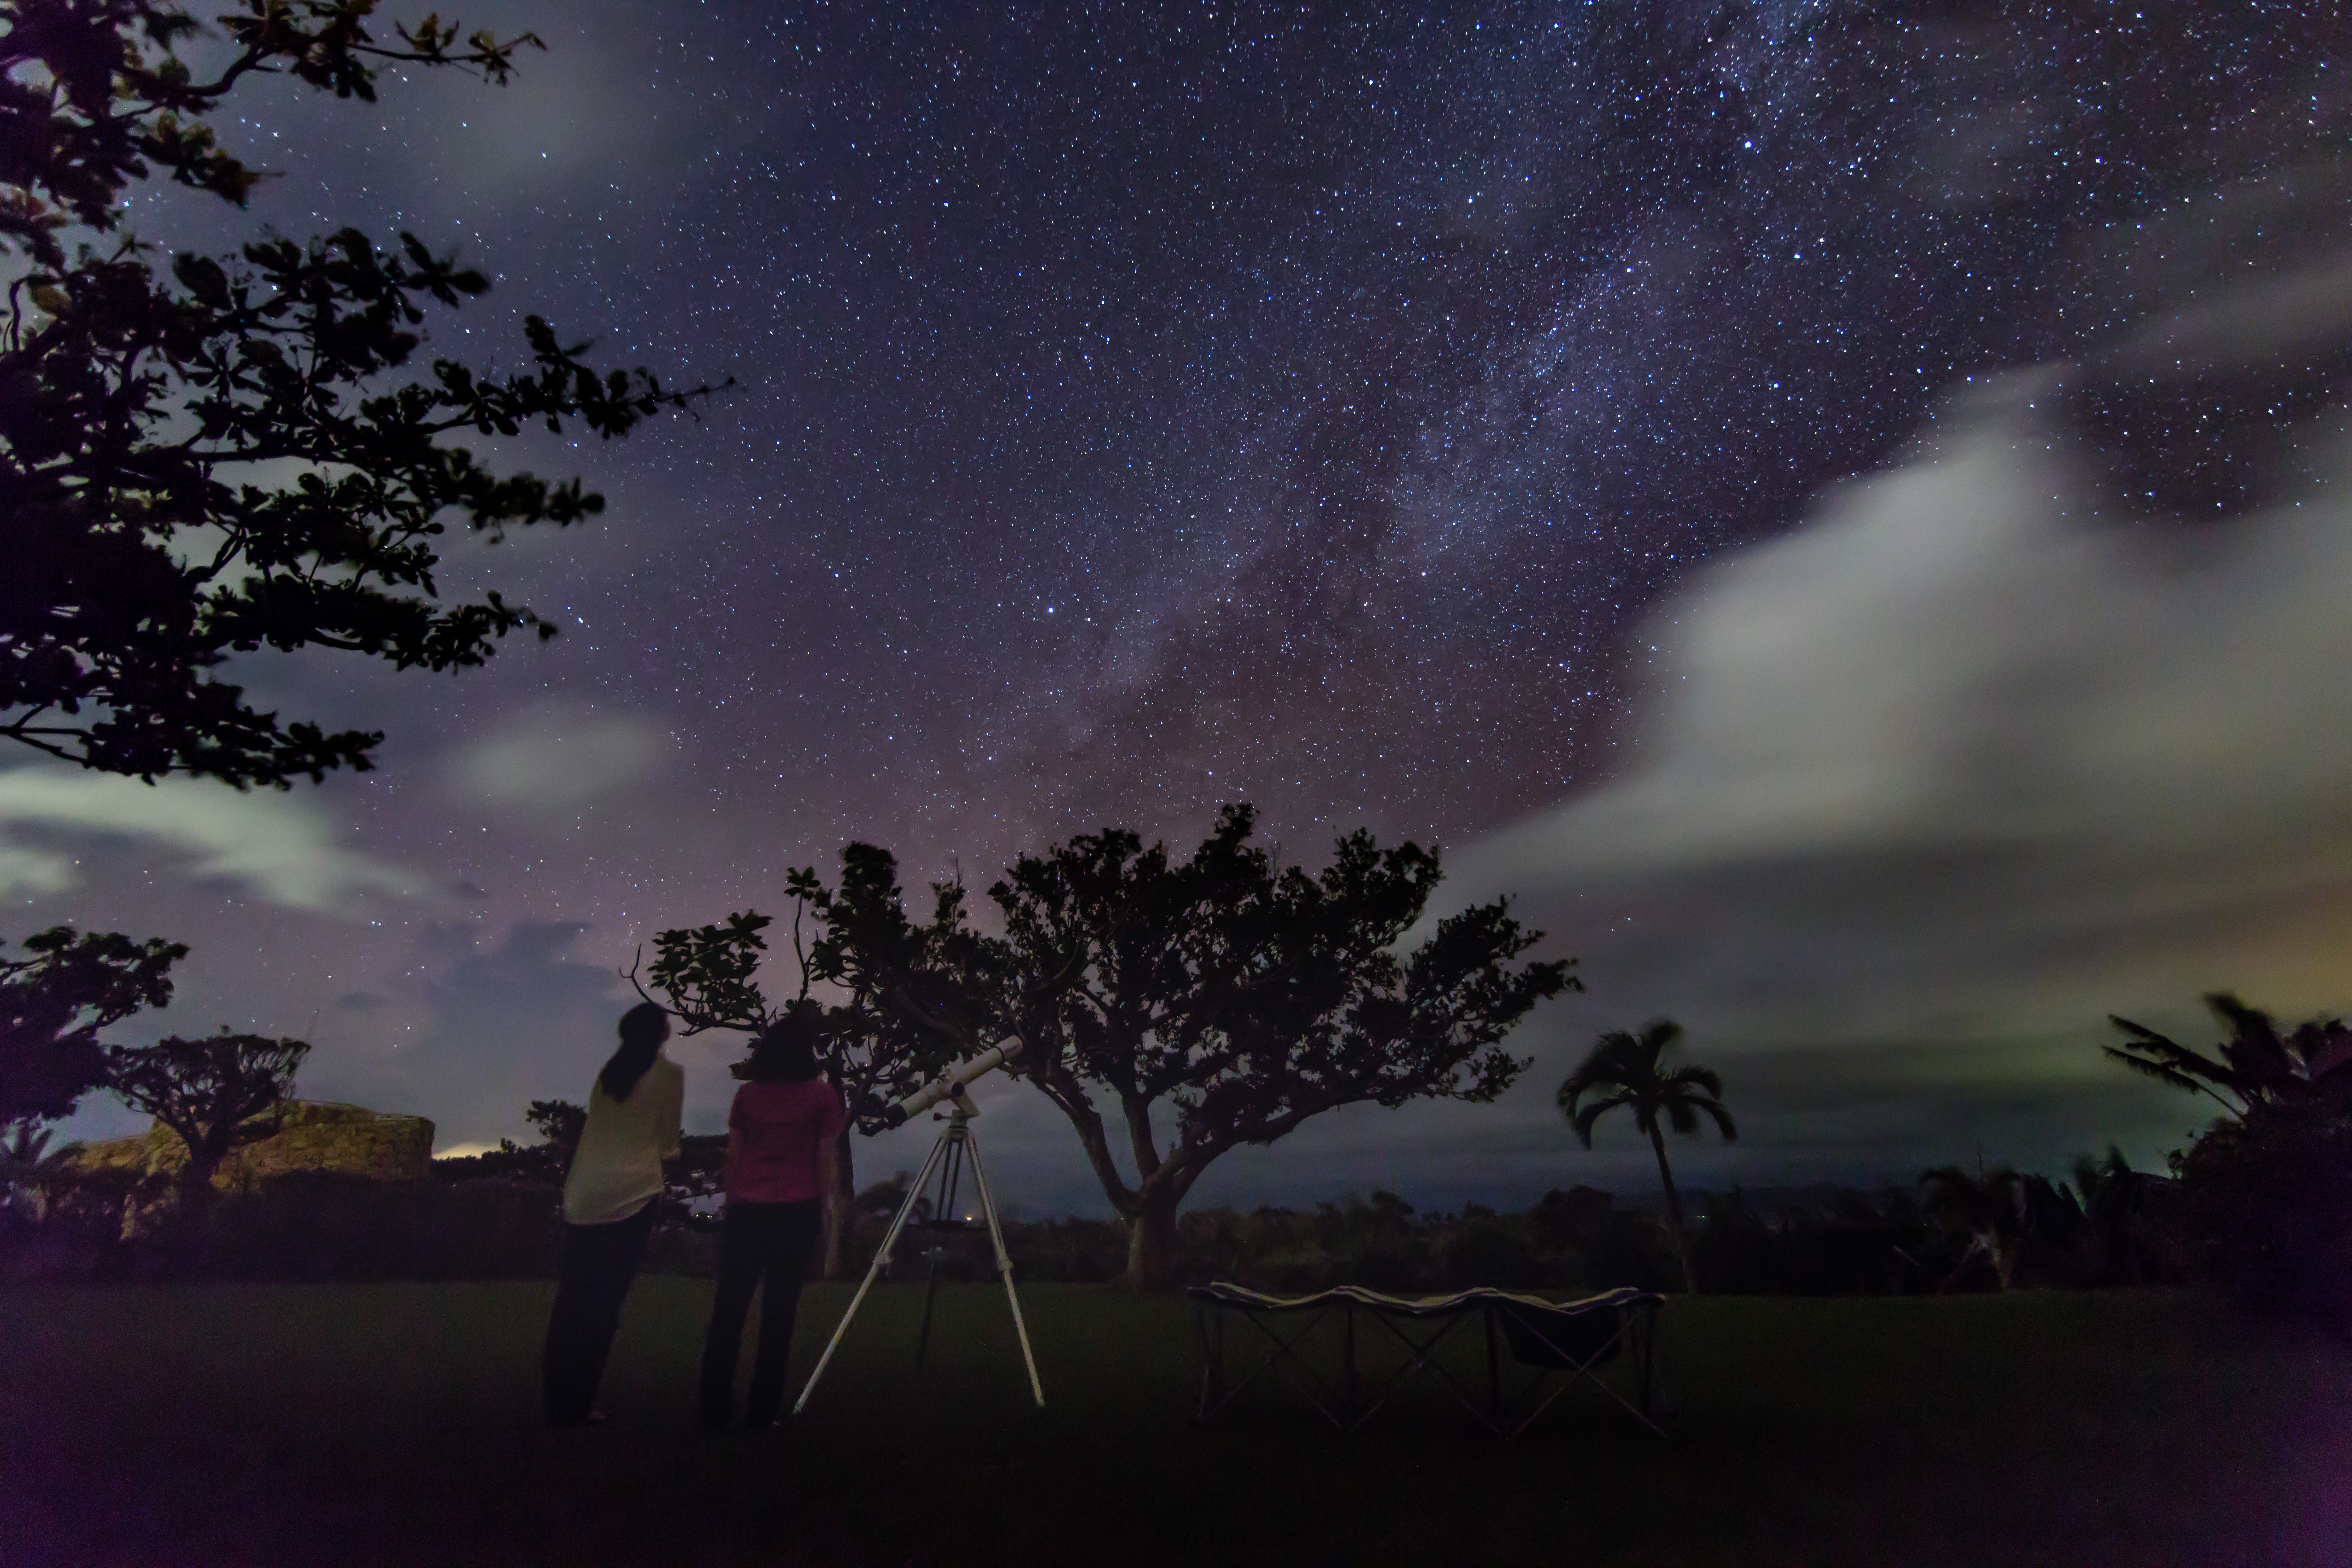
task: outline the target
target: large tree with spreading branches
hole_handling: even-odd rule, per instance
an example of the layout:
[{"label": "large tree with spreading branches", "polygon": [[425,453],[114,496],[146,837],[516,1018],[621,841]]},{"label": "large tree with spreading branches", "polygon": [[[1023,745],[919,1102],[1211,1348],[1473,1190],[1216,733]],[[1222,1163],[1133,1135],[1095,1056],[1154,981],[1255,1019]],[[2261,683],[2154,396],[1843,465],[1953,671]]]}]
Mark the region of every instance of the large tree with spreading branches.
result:
[{"label": "large tree with spreading branches", "polygon": [[[1363,832],[1343,837],[1326,870],[1278,869],[1253,839],[1255,813],[1236,805],[1189,860],[1117,828],[1019,858],[989,891],[1004,934],[974,931],[960,884],[938,883],[927,923],[908,920],[888,852],[856,843],[844,849],[842,888],[825,890],[808,871],[793,875],[802,976],[848,997],[826,1014],[835,1038],[826,1059],[861,1131],[887,1129],[891,1102],[958,1058],[1016,1036],[1024,1047],[1006,1070],[1033,1081],[1070,1120],[1108,1197],[1129,1227],[1129,1285],[1157,1288],[1173,1277],[1176,1214],[1202,1173],[1234,1147],[1275,1142],[1319,1112],[1365,1101],[1391,1106],[1431,1096],[1491,1100],[1528,1065],[1502,1049],[1502,1038],[1538,1001],[1580,986],[1567,961],[1514,963],[1543,935],[1519,927],[1502,900],[1448,916],[1409,954],[1397,951],[1440,879],[1438,857],[1410,844],[1382,850]],[[747,910],[723,924],[662,934],[650,980],[688,1026],[755,1028],[772,1014],[756,984],[769,919]],[[1122,1171],[1099,1097],[1118,1119],[1134,1177]],[[802,944],[797,911],[815,917],[816,941]]]},{"label": "large tree with spreading branches", "polygon": [[[968,974],[971,966],[963,951],[972,941],[961,917],[961,889],[950,883],[936,887],[930,921],[919,928],[908,918],[894,857],[872,846],[853,843],[843,850],[840,885],[828,888],[813,868],[790,871],[785,890],[792,902],[793,995],[772,1001],[761,983],[773,918],[751,910],[731,914],[721,923],[661,931],[639,991],[657,997],[677,1017],[683,1036],[715,1029],[754,1035],[782,1020],[789,1007],[814,1008],[818,1014],[817,1056],[821,1069],[842,1098],[850,1127],[868,1135],[891,1126],[887,1108],[941,1068],[967,1037],[955,996],[942,995],[941,976]],[[833,1212],[827,1215],[824,1268],[828,1278],[839,1274],[854,1216],[855,1163],[848,1138],[837,1140]]]},{"label": "large tree with spreading branches", "polygon": [[115,1047],[109,1051],[108,1087],[131,1108],[145,1110],[182,1140],[188,1156],[179,1174],[184,1201],[199,1204],[211,1196],[213,1180],[222,1163],[240,1147],[276,1133],[298,1068],[311,1047],[302,1040],[224,1031],[190,1039],[173,1036],[148,1047]]},{"label": "large tree with spreading branches", "polygon": [[[443,603],[434,575],[448,519],[489,540],[520,525],[571,523],[602,510],[594,492],[485,460],[459,438],[506,439],[533,426],[613,437],[688,398],[646,371],[601,371],[540,317],[525,319],[521,365],[489,371],[423,352],[427,317],[488,289],[483,274],[403,233],[387,247],[350,227],[309,241],[263,235],[230,257],[156,254],[126,230],[126,193],[142,180],[169,180],[241,205],[262,177],[214,128],[229,97],[248,79],[276,74],[341,98],[373,100],[383,68],[458,68],[503,85],[532,37],[462,33],[435,17],[381,31],[372,0],[226,0],[215,31],[165,0],[0,0],[0,527],[5,527],[7,570],[0,574],[0,737],[83,767],[146,778],[184,773],[247,787],[366,767],[381,736],[256,710],[222,670],[236,653],[334,649],[435,671],[481,664],[509,632],[556,628],[492,591],[477,603]],[[194,69],[183,48],[210,32],[215,66]]]},{"label": "large tree with spreading branches", "polygon": [[1360,1101],[1393,1107],[1428,1097],[1491,1101],[1525,1069],[1501,1041],[1538,1002],[1579,986],[1568,961],[1516,963],[1543,934],[1521,928],[1501,900],[1445,917],[1417,948],[1399,950],[1441,879],[1438,855],[1409,843],[1384,850],[1364,831],[1341,837],[1326,869],[1281,868],[1254,842],[1254,811],[1236,804],[1193,854],[1181,860],[1123,828],[1079,837],[1017,860],[989,892],[1006,926],[996,954],[1000,1022],[1021,1032],[1025,1047],[1013,1069],[1034,1083],[1070,1120],[1102,1189],[1130,1231],[1127,1286],[1156,1289],[1172,1279],[1177,1212],[1202,1174],[1234,1147],[1275,1142],[1314,1116]]}]

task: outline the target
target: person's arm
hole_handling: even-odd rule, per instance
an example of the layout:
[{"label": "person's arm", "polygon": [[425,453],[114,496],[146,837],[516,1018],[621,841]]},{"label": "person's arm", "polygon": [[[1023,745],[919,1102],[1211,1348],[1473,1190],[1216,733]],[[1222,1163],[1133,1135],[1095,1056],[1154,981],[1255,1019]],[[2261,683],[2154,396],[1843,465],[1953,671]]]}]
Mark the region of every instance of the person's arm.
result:
[{"label": "person's arm", "polygon": [[838,1170],[837,1166],[839,1132],[832,1132],[820,1137],[817,1146],[817,1182],[819,1200],[825,1213],[830,1215],[838,1187]]},{"label": "person's arm", "polygon": [[676,1158],[679,1151],[682,1132],[682,1073],[668,1078],[665,1091],[667,1100],[662,1123],[660,1159],[666,1163]]}]

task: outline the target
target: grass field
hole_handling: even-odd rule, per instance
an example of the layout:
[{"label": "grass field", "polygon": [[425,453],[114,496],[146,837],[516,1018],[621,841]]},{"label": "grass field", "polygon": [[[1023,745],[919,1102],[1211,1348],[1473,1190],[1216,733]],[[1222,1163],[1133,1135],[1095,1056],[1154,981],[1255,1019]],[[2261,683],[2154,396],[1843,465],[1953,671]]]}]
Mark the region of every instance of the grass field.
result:
[{"label": "grass field", "polygon": [[[688,1391],[709,1282],[654,1277],[638,1281],[606,1383],[607,1427],[551,1433],[536,1421],[536,1351],[551,1291],[543,1284],[26,1288],[0,1293],[0,1563],[54,1564],[1178,1564],[2352,1563],[2352,1354],[2310,1335],[2242,1322],[2210,1300],[2181,1293],[2021,1294],[2004,1298],[1675,1300],[1665,1310],[1663,1353],[1679,1411],[1675,1440],[1663,1443],[1596,1398],[1566,1401],[1518,1443],[1501,1444],[1432,1399],[1406,1402],[1346,1437],[1273,1394],[1205,1430],[1186,1424],[1191,1317],[1185,1302],[1062,1286],[1025,1290],[1049,1408],[1032,1410],[999,1294],[969,1285],[949,1292],[929,1374],[911,1373],[915,1286],[883,1287],[802,1423],[779,1434],[705,1434],[693,1422]],[[805,1300],[799,1349],[803,1369],[847,1298],[819,1287]]]}]

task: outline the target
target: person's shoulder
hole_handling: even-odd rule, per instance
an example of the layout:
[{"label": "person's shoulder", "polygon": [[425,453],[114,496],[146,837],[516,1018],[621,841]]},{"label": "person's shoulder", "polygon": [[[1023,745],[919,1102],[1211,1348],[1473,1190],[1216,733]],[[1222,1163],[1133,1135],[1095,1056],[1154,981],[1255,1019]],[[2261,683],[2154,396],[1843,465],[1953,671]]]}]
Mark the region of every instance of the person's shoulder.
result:
[{"label": "person's shoulder", "polygon": [[683,1087],[683,1066],[665,1056],[656,1058],[650,1070],[662,1082],[673,1086]]}]

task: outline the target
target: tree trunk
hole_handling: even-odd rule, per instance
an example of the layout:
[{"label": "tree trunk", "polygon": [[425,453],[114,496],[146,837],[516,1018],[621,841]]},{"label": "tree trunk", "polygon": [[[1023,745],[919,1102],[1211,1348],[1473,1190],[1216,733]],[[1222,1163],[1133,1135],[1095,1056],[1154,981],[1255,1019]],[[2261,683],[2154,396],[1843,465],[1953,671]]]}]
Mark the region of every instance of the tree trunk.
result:
[{"label": "tree trunk", "polygon": [[215,1191],[214,1184],[219,1170],[226,1159],[225,1155],[205,1153],[192,1150],[189,1158],[179,1173],[178,1183],[183,1204],[200,1205],[209,1202]]},{"label": "tree trunk", "polygon": [[848,1251],[854,1240],[856,1189],[854,1159],[847,1128],[835,1139],[835,1184],[832,1197],[824,1217],[823,1279],[833,1281],[843,1278],[845,1272]]},{"label": "tree trunk", "polygon": [[1140,1195],[1137,1213],[1129,1218],[1129,1252],[1127,1270],[1118,1282],[1122,1289],[1136,1291],[1163,1289],[1173,1282],[1176,1262],[1176,1215],[1180,1194],[1171,1184],[1147,1186]]},{"label": "tree trunk", "polygon": [[1696,1295],[1697,1290],[1689,1248],[1685,1219],[1677,1191],[1672,1177],[1662,1135],[1654,1126],[1651,1130],[1651,1137],[1660,1170],[1673,1229],[1680,1259],[1686,1292]]}]

